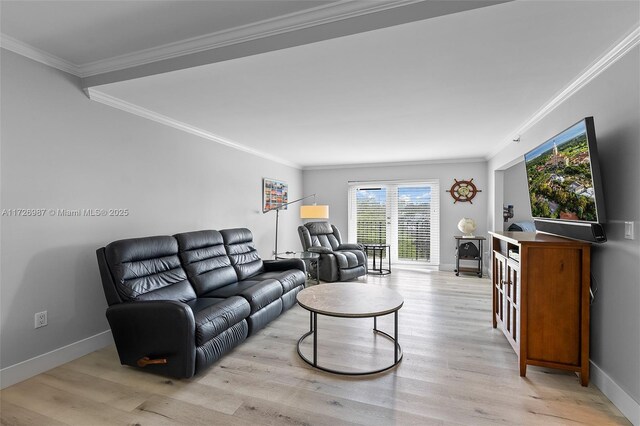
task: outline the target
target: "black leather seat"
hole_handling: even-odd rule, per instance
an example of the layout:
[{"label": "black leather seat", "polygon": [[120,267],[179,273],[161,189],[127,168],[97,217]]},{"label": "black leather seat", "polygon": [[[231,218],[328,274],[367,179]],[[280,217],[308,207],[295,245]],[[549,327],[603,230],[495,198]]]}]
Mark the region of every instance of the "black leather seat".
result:
[{"label": "black leather seat", "polygon": [[303,288],[306,281],[306,272],[303,261],[299,259],[292,259],[272,261],[262,261],[255,248],[252,233],[247,229],[241,228],[239,229],[230,229],[221,231],[229,257],[236,270],[239,280],[275,280],[280,283],[282,290],[281,298],[283,311],[294,305],[296,300],[295,296]]},{"label": "black leather seat", "polygon": [[211,364],[248,336],[248,324],[246,319],[249,315],[250,309],[249,304],[242,297],[232,297],[227,299],[205,298],[199,298],[186,303],[191,307],[194,314],[196,355],[195,369],[194,374],[198,373],[201,369]]},{"label": "black leather seat", "polygon": [[230,297],[234,295],[239,295],[246,299],[250,306],[250,315],[247,319],[249,324],[249,335],[253,334],[272,320],[278,317],[282,311],[282,304],[281,297],[283,293],[282,288],[279,282],[275,280],[256,281],[252,280],[246,280],[220,288],[205,295],[207,297]]},{"label": "black leather seat", "polygon": [[303,289],[306,277],[304,263],[299,259],[263,263],[254,248],[251,233],[248,229],[236,229],[219,232],[213,230],[192,232],[175,235],[119,240],[96,251],[103,285],[108,304],[107,316],[122,364],[136,366],[152,361],[159,362],[146,365],[149,370],[176,377],[190,377],[210,365],[231,349],[279,315],[291,304],[282,302]]},{"label": "black leather seat", "polygon": [[252,243],[252,234],[247,228],[223,231],[245,243],[245,249],[226,245],[222,233],[214,230],[200,231],[179,234],[175,235],[180,247],[180,256],[189,274],[189,278],[198,292],[199,297],[227,298],[234,296],[242,296],[250,304],[250,315],[247,319],[249,335],[254,333],[282,313],[282,303],[280,299],[283,293],[282,287],[278,281],[272,280],[247,280],[239,281],[240,277],[249,277],[254,274],[262,271],[262,262]]},{"label": "black leather seat", "polygon": [[328,282],[352,280],[367,274],[367,257],[363,247],[358,244],[343,244],[339,230],[334,225],[324,222],[309,222],[299,227],[298,231],[302,245],[304,251],[320,253],[319,266],[320,279]]}]

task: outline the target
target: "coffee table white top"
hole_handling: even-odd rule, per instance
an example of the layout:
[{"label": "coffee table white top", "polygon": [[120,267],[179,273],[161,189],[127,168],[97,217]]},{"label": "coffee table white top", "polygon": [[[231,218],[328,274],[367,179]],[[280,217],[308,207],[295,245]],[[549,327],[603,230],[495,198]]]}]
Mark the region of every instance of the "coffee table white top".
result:
[{"label": "coffee table white top", "polygon": [[375,285],[359,283],[328,283],[306,288],[297,294],[297,301],[304,308],[312,312],[331,316],[346,317],[369,317],[385,315],[399,310],[402,306],[404,301],[401,295],[393,290]]}]

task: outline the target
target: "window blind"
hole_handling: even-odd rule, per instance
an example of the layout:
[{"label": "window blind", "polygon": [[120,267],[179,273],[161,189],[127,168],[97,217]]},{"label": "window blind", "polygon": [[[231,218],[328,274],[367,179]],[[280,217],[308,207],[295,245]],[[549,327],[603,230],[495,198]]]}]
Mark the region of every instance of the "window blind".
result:
[{"label": "window blind", "polygon": [[368,188],[358,188],[355,193],[355,202],[357,214],[356,219],[356,240],[361,243],[386,243],[387,239],[387,189],[379,187],[377,188]]},{"label": "window blind", "polygon": [[440,261],[439,244],[440,239],[439,220],[439,183],[436,179],[427,181],[401,182],[351,183],[349,189],[349,240],[364,243],[383,243],[391,245],[391,257],[394,262],[438,265]]}]

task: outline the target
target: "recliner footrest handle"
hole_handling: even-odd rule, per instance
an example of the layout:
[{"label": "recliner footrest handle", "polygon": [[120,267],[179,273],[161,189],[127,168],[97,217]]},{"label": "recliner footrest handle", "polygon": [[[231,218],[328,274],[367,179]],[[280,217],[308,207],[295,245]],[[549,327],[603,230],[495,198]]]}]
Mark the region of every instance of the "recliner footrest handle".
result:
[{"label": "recliner footrest handle", "polygon": [[147,365],[160,364],[167,364],[168,362],[167,358],[150,359],[149,357],[144,357],[137,360],[137,365],[140,367],[146,367]]}]

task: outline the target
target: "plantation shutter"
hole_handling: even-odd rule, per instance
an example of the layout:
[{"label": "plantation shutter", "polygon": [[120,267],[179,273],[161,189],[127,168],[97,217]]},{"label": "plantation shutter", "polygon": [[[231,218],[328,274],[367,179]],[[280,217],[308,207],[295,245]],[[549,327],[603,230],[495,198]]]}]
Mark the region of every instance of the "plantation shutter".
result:
[{"label": "plantation shutter", "polygon": [[439,227],[439,184],[437,180],[411,182],[351,182],[349,190],[349,241],[356,241],[362,243],[382,243],[391,245],[391,257],[393,262],[438,265],[440,260],[439,245],[440,238]]},{"label": "plantation shutter", "polygon": [[387,240],[387,188],[380,186],[365,186],[361,187],[353,186],[349,204],[353,206],[352,212],[355,214],[351,217],[349,228],[349,241],[356,241],[360,243],[369,244],[377,243],[382,244],[386,244]]},{"label": "plantation shutter", "polygon": [[437,227],[439,207],[439,197],[434,196],[440,192],[431,184],[417,183],[419,184],[399,185],[397,191],[397,234],[398,256],[399,260],[422,262],[439,264],[439,225]]}]

